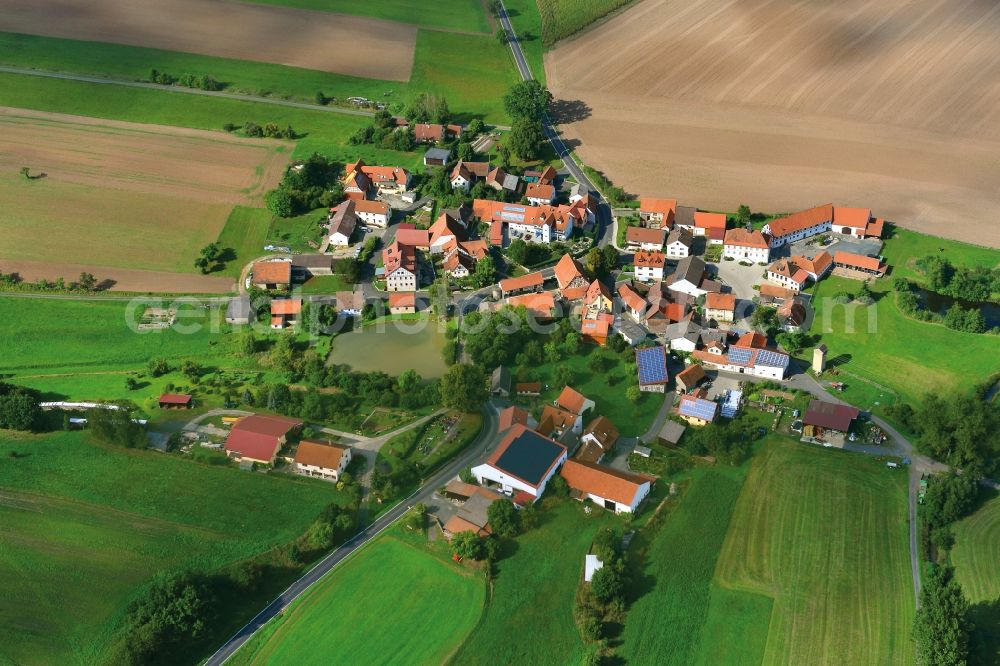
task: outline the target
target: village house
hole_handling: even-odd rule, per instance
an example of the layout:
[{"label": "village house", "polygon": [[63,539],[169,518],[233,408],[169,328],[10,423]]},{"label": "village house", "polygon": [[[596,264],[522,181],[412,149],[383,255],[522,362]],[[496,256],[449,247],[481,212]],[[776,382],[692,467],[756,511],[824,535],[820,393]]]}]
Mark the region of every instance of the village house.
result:
[{"label": "village house", "polygon": [[329,244],[333,246],[348,247],[357,227],[357,216],[354,209],[359,200],[347,199],[336,207],[330,208],[327,223],[328,230]]},{"label": "village house", "polygon": [[255,414],[240,419],[232,427],[227,437],[224,447],[228,456],[239,461],[245,460],[262,464],[273,465],[278,452],[286,442],[288,434],[301,427],[303,421],[293,418]]},{"label": "village house", "polygon": [[592,411],[595,407],[595,402],[569,386],[565,386],[555,401],[555,405],[580,417],[579,427],[582,427],[582,416],[589,411]]},{"label": "village house", "polygon": [[418,143],[438,143],[455,138],[460,137],[462,130],[461,126],[452,124],[447,125],[426,123],[419,123],[412,126],[415,139]]},{"label": "village house", "polygon": [[607,285],[601,281],[596,279],[591,282],[583,299],[584,312],[585,311],[584,317],[588,319],[597,319],[601,313],[613,313],[614,302],[610,291]]},{"label": "village house", "polygon": [[529,183],[550,184],[554,184],[558,175],[556,170],[551,166],[546,166],[542,171],[528,170],[524,172],[524,180]]},{"label": "village house", "polygon": [[566,447],[518,423],[511,427],[486,462],[472,468],[471,472],[479,484],[498,489],[506,495],[513,495],[515,502],[523,505],[537,500],[543,493],[547,483],[559,466],[566,461],[568,453]]},{"label": "village house", "polygon": [[424,166],[433,166],[442,167],[447,164],[451,157],[451,149],[448,147],[435,147],[427,150],[423,158],[423,162]]},{"label": "village house", "polygon": [[515,383],[514,388],[515,395],[519,397],[536,397],[540,395],[541,391],[541,382],[521,382],[519,383]]},{"label": "village house", "polygon": [[544,184],[532,183],[527,186],[525,192],[525,196],[530,204],[537,206],[552,204],[556,198],[556,192],[555,187],[551,184]]},{"label": "village house", "polygon": [[759,333],[745,333],[723,353],[718,353],[720,347],[710,347],[705,350],[694,350],[692,357],[710,367],[721,371],[739,374],[744,374],[776,380],[784,379],[788,369],[790,360],[788,355],[766,346],[767,338]]},{"label": "village house", "polygon": [[336,483],[351,461],[351,448],[342,445],[303,440],[298,445],[294,459],[295,473]]},{"label": "village house", "polygon": [[690,256],[678,261],[676,270],[670,278],[668,286],[670,290],[683,293],[696,298],[708,292],[702,288],[706,273],[706,266],[704,261],[696,256]]},{"label": "village house", "polygon": [[517,406],[511,406],[501,411],[498,417],[498,431],[502,433],[515,425],[524,425],[532,429],[537,428],[537,422],[530,414],[527,410]]},{"label": "village house", "polygon": [[596,463],[600,462],[606,454],[612,450],[620,436],[619,432],[612,422],[605,415],[593,419],[587,426],[580,439],[580,447],[574,457],[575,460]]},{"label": "village house", "polygon": [[516,175],[507,173],[502,167],[497,167],[488,173],[485,181],[487,185],[496,191],[511,195],[515,195],[519,192],[521,184],[520,178]]},{"label": "village house", "polygon": [[727,231],[725,235],[723,257],[739,261],[748,261],[754,263],[768,263],[770,259],[770,246],[766,238],[758,231],[748,231],[743,228],[735,228]]},{"label": "village house", "polygon": [[719,213],[711,213],[698,211],[694,213],[694,227],[693,232],[695,236],[704,236],[709,244],[723,244],[725,239],[726,229],[726,215]]},{"label": "village house", "polygon": [[881,238],[884,230],[884,220],[874,218],[870,209],[834,206],[831,231],[861,239],[866,238]]},{"label": "village house", "polygon": [[413,314],[417,312],[416,292],[393,292],[388,295],[388,303],[390,314]]},{"label": "village house", "polygon": [[453,169],[450,176],[450,182],[453,189],[464,191],[468,191],[478,180],[485,179],[490,171],[490,166],[488,162],[468,162],[460,160]]},{"label": "village house", "polygon": [[553,405],[545,405],[539,418],[538,432],[544,436],[549,437],[569,447],[573,442],[573,438],[582,432],[582,423],[577,415]]},{"label": "village house", "polygon": [[639,294],[627,283],[622,283],[618,288],[618,293],[624,307],[624,311],[637,322],[643,322],[647,306],[645,299]]},{"label": "village house", "polygon": [[866,279],[883,277],[887,270],[888,266],[876,257],[869,257],[852,253],[837,251],[834,256],[833,262],[839,276],[857,279]]},{"label": "village house", "polygon": [[650,282],[663,280],[664,275],[664,268],[666,261],[665,255],[661,252],[649,252],[641,251],[635,253],[633,261],[635,269],[635,279],[641,282]]},{"label": "village house", "polygon": [[652,228],[633,226],[626,228],[626,249],[633,251],[641,250],[644,251],[654,251],[658,252],[662,250],[668,232],[662,228]]},{"label": "village house", "polygon": [[507,300],[508,304],[513,307],[525,307],[527,312],[537,321],[542,323],[550,321],[554,318],[556,306],[554,296],[551,291],[544,291],[542,292],[525,294],[511,297]]},{"label": "village house", "polygon": [[336,306],[338,313],[345,316],[356,317],[361,315],[366,303],[366,298],[363,291],[359,289],[354,291],[339,291],[335,293]]},{"label": "village house", "polygon": [[674,218],[677,207],[677,203],[676,199],[640,198],[639,215],[640,219],[645,226],[652,228],[660,228],[671,229],[674,225]]},{"label": "village house", "polygon": [[702,365],[694,363],[690,365],[675,376],[676,391],[679,393],[686,393],[698,387],[699,384],[705,380],[707,376]]},{"label": "village house", "polygon": [[259,289],[280,291],[289,289],[291,285],[291,275],[292,269],[291,262],[282,260],[265,260],[256,262],[252,265],[252,285]]},{"label": "village house", "polygon": [[560,259],[554,268],[555,277],[562,297],[569,301],[578,300],[586,295],[589,284],[579,264],[570,254],[566,253]]},{"label": "village house", "polygon": [[805,271],[812,281],[818,281],[831,271],[833,266],[833,258],[827,251],[821,251],[811,258],[804,256],[794,256],[792,259],[796,266]]},{"label": "village house", "polygon": [[705,316],[710,320],[714,320],[717,322],[733,322],[735,314],[736,304],[737,300],[735,294],[729,293],[710,293],[705,294]]},{"label": "village house", "polygon": [[501,365],[496,367],[491,375],[491,395],[505,397],[509,397],[511,386],[511,377],[510,372],[505,366]]},{"label": "village house", "polygon": [[808,304],[798,297],[792,297],[783,301],[776,311],[776,315],[783,330],[791,332],[800,331],[806,323],[808,318],[809,310]]},{"label": "village house", "polygon": [[443,536],[449,540],[460,532],[469,531],[481,537],[489,536],[492,532],[488,520],[488,509],[493,502],[503,499],[503,496],[489,489],[475,486],[471,484],[465,484],[460,481],[453,481],[446,486],[445,496],[454,499],[460,499],[461,505],[456,512],[442,527]]},{"label": "village house", "polygon": [[544,283],[544,275],[540,272],[526,274],[515,278],[508,278],[501,280],[498,284],[503,298],[509,298],[510,296],[529,292],[536,292],[541,290]]},{"label": "village house", "polygon": [[689,256],[691,248],[693,244],[693,235],[685,229],[680,228],[676,228],[666,237],[665,255],[671,259],[681,259]]},{"label": "village house", "polygon": [[599,203],[596,197],[588,192],[581,196],[575,197],[571,196],[569,209],[575,220],[578,226],[588,228],[595,223]]},{"label": "village house", "polygon": [[663,346],[658,345],[635,350],[635,354],[639,388],[643,392],[650,392],[665,393],[668,381],[667,358],[666,350]]},{"label": "village house", "polygon": [[582,217],[578,203],[573,206],[561,205],[526,206],[481,199],[476,199],[473,203],[473,216],[491,225],[490,234],[491,242],[497,246],[502,241],[504,224],[510,238],[521,238],[526,241],[548,244],[554,241],[564,241],[571,237],[576,226],[582,227],[587,223]]},{"label": "village house", "polygon": [[649,331],[637,322],[627,318],[620,317],[612,324],[612,330],[625,340],[628,345],[633,347],[642,342],[648,337]]},{"label": "village house", "polygon": [[283,329],[287,327],[296,325],[302,308],[302,299],[275,299],[270,302],[271,324],[271,329]]},{"label": "village house", "polygon": [[429,229],[417,229],[415,224],[411,223],[400,223],[396,228],[396,232],[394,240],[400,244],[423,250],[429,250],[430,244],[431,233]]},{"label": "village house", "polygon": [[304,281],[314,276],[332,275],[332,264],[333,260],[331,255],[323,253],[305,253],[292,255],[292,276],[295,281],[301,280]]},{"label": "village house", "polygon": [[797,293],[806,286],[809,280],[809,274],[805,271],[797,266],[791,259],[779,259],[768,266],[766,272],[768,280],[777,284],[795,293]]},{"label": "village house", "polygon": [[573,459],[564,464],[560,473],[572,491],[572,496],[582,501],[587,499],[608,510],[617,513],[635,513],[643,500],[648,496],[655,478],[649,475],[629,473],[590,462]]},{"label": "village house", "polygon": [[602,346],[606,345],[614,323],[614,317],[609,313],[600,313],[594,318],[583,318],[581,322],[581,336],[584,342],[595,344]]},{"label": "village house", "polygon": [[663,336],[665,341],[671,350],[686,352],[692,352],[696,350],[700,339],[702,327],[689,319],[686,319],[669,325],[665,328]]},{"label": "village house", "polygon": [[428,249],[433,254],[442,254],[458,247],[458,242],[465,239],[465,227],[457,220],[446,213],[442,213],[428,229]]},{"label": "village house", "polygon": [[390,292],[399,291],[415,291],[419,288],[420,276],[419,263],[416,253],[416,249],[412,246],[403,244],[396,240],[390,246],[383,250],[383,263],[385,270],[386,290]]},{"label": "village house", "polygon": [[158,400],[158,405],[160,409],[190,409],[193,405],[193,397],[189,394],[183,394],[163,393]]},{"label": "village house", "polygon": [[364,224],[380,228],[387,228],[391,215],[391,208],[388,203],[380,201],[362,200],[354,201],[354,211],[360,221]]},{"label": "village house", "polygon": [[763,233],[770,237],[770,248],[777,248],[789,243],[801,240],[830,230],[833,219],[833,204],[825,204],[781,218],[773,220],[764,226]]},{"label": "village house", "polygon": [[400,167],[384,166],[368,166],[362,160],[358,161],[345,167],[345,177],[343,183],[345,195],[349,198],[358,200],[374,198],[386,194],[400,195],[409,188],[412,176],[407,170]]},{"label": "village house", "polygon": [[674,228],[677,229],[679,228],[694,234],[695,226],[695,220],[694,216],[697,211],[696,207],[683,206],[677,205],[674,215]]},{"label": "village house", "polygon": [[691,425],[703,426],[713,422],[717,414],[718,406],[716,402],[706,399],[706,392],[702,389],[696,389],[693,393],[681,395],[676,410],[677,415]]}]

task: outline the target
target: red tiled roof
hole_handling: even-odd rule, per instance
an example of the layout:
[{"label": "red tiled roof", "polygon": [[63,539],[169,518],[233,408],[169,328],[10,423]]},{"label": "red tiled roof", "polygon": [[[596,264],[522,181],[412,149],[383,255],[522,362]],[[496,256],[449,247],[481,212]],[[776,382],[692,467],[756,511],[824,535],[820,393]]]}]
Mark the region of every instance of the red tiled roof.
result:
[{"label": "red tiled roof", "polygon": [[611,294],[607,286],[599,280],[594,279],[587,289],[584,299],[584,304],[589,304],[597,301],[599,297],[603,296],[604,298],[611,299]]},{"label": "red tiled roof", "polygon": [[367,200],[353,200],[354,204],[354,210],[358,212],[387,215],[390,207],[387,203],[379,201]]},{"label": "red tiled roof", "polygon": [[724,239],[724,244],[728,246],[749,247],[765,249],[769,247],[768,243],[761,232],[757,231],[748,231],[741,227],[727,230]]},{"label": "red tiled roof", "polygon": [[657,244],[661,246],[664,244],[666,236],[666,230],[662,228],[660,229],[655,229],[643,227],[631,226],[626,229],[626,243],[651,244]]},{"label": "red tiled roof", "polygon": [[183,405],[191,404],[192,396],[189,394],[179,394],[165,393],[160,396],[158,401],[160,404]]},{"label": "red tiled roof", "polygon": [[546,436],[551,436],[556,430],[560,431],[564,431],[572,427],[576,420],[577,415],[569,411],[550,405],[546,405],[543,410],[540,418],[538,432]]},{"label": "red tiled roof", "polygon": [[398,243],[415,247],[426,248],[430,246],[430,233],[428,230],[412,229],[407,229],[401,228],[397,230],[395,239]]},{"label": "red tiled roof", "polygon": [[570,487],[578,491],[631,506],[637,494],[642,486],[653,481],[653,477],[629,473],[592,463],[575,460],[567,460],[560,472]]},{"label": "red tiled roof", "polygon": [[253,264],[252,270],[253,276],[253,282],[256,284],[289,284],[291,280],[291,263],[286,261],[261,261]]},{"label": "red tiled roof", "polygon": [[499,283],[500,289],[504,292],[540,286],[544,284],[544,277],[541,272],[534,272],[519,277],[503,279]]},{"label": "red tiled roof", "polygon": [[270,302],[270,311],[272,315],[292,315],[301,313],[302,299],[277,299]]},{"label": "red tiled roof", "polygon": [[793,261],[804,270],[818,276],[823,274],[833,264],[833,259],[827,251],[822,251],[811,259],[800,256],[794,257]]},{"label": "red tiled roof", "polygon": [[514,307],[523,306],[530,312],[537,317],[550,317],[555,307],[555,300],[552,292],[547,292],[531,293],[517,296],[513,296],[508,299],[508,304]]},{"label": "red tiled roof", "polygon": [[726,215],[719,213],[711,213],[699,211],[694,213],[694,219],[695,227],[707,230],[716,229],[721,229],[723,232],[723,239],[726,226]]},{"label": "red tiled roof", "polygon": [[808,425],[845,432],[849,430],[851,421],[857,418],[860,412],[857,408],[846,405],[842,405],[819,400],[811,400],[803,417],[803,422]]},{"label": "red tiled roof", "polygon": [[556,400],[556,404],[566,410],[576,414],[581,414],[587,398],[570,386],[566,386],[562,391]]},{"label": "red tiled roof", "polygon": [[554,268],[555,277],[561,289],[565,289],[574,279],[583,277],[582,271],[579,265],[569,253],[565,253]]},{"label": "red tiled roof", "polygon": [[641,198],[640,203],[639,210],[644,213],[655,213],[662,214],[666,217],[672,218],[676,211],[677,204],[677,200],[673,199],[647,198]]},{"label": "red tiled roof", "polygon": [[839,265],[873,271],[884,272],[886,268],[885,264],[880,262],[878,258],[837,251],[834,257],[834,263]]},{"label": "red tiled roof", "polygon": [[515,384],[515,393],[540,393],[541,389],[541,382],[523,382]]},{"label": "red tiled roof", "polygon": [[763,334],[756,332],[748,332],[739,337],[737,342],[732,346],[754,348],[766,348],[767,338]]},{"label": "red tiled roof", "polygon": [[868,224],[866,228],[865,235],[869,237],[875,237],[880,238],[883,236],[885,219],[878,218]]},{"label": "red tiled roof", "polygon": [[529,420],[529,415],[527,411],[517,406],[511,406],[500,412],[499,419],[499,431],[503,431],[515,425],[527,425]]},{"label": "red tiled roof", "polygon": [[634,265],[637,267],[660,268],[664,266],[666,259],[665,255],[660,252],[648,252],[640,251],[635,253],[634,258]]},{"label": "red tiled roof", "polygon": [[338,469],[344,453],[349,447],[336,444],[323,443],[304,440],[298,444],[294,460],[297,464],[310,465],[327,469]]},{"label": "red tiled roof", "polygon": [[389,308],[408,307],[415,307],[416,301],[416,292],[390,292],[388,296]]},{"label": "red tiled roof", "polygon": [[710,292],[706,294],[705,307],[708,309],[734,311],[736,304],[736,295],[731,293],[726,294]]},{"label": "red tiled roof", "polygon": [[769,228],[773,236],[780,237],[815,226],[833,219],[833,204],[825,204],[781,218],[769,222]]},{"label": "red tiled roof", "polygon": [[256,414],[241,419],[233,426],[226,440],[225,449],[230,452],[235,452],[252,459],[268,461],[272,459],[280,445],[280,438],[286,436],[288,432],[302,424],[301,420],[285,417]]},{"label": "red tiled roof", "polygon": [[692,364],[684,370],[676,375],[676,380],[683,383],[686,387],[690,387],[707,377],[704,368],[699,364]]},{"label": "red tiled roof", "polygon": [[444,134],[445,128],[439,124],[430,124],[423,123],[413,125],[414,136],[417,141],[439,141],[444,138]]},{"label": "red tiled roof", "polygon": [[596,439],[602,448],[606,450],[614,446],[620,435],[620,433],[611,420],[604,416],[600,416],[593,419],[586,427],[583,434],[584,436],[589,435]]},{"label": "red tiled roof", "polygon": [[773,298],[777,298],[784,299],[792,297],[794,294],[791,290],[775,285],[765,283],[761,283],[759,291],[759,295],[766,296]]},{"label": "red tiled roof", "polygon": [[619,287],[618,292],[624,303],[632,310],[641,313],[645,312],[646,306],[645,299],[627,284],[623,284]]},{"label": "red tiled roof", "polygon": [[553,185],[549,184],[540,184],[532,183],[527,186],[525,193],[526,198],[533,199],[539,199],[547,201],[551,201],[555,196],[555,189]]},{"label": "red tiled roof", "polygon": [[871,218],[871,210],[866,208],[839,207],[835,206],[833,210],[833,224],[836,226],[846,226],[855,229],[865,230]]},{"label": "red tiled roof", "polygon": [[670,322],[678,322],[684,319],[686,312],[686,308],[685,304],[678,302],[672,302],[662,309],[664,315]]}]

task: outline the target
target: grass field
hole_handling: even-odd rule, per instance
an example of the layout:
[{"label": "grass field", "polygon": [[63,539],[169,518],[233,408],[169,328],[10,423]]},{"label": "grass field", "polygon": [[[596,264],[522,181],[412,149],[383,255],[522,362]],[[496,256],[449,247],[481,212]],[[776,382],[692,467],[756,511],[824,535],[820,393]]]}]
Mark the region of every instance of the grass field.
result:
[{"label": "grass field", "polygon": [[924,256],[939,255],[948,259],[953,265],[961,267],[972,267],[979,266],[994,267],[1000,265],[1000,251],[988,248],[894,227],[889,238],[884,245],[883,254],[887,263],[891,264],[893,277],[899,276],[922,282],[923,276],[915,269],[915,262]]},{"label": "grass field", "polygon": [[[774,599],[762,664],[913,664],[910,634],[914,603],[909,563],[905,472],[887,470],[882,463],[859,455],[804,446],[789,440],[771,439],[755,458],[734,511],[716,569],[717,582],[729,589]],[[729,618],[732,623],[759,623],[758,611],[752,608]]]},{"label": "grass field", "polygon": [[550,46],[559,40],[567,37],[581,30],[612,11],[630,3],[633,0],[537,0],[541,17],[541,25],[544,44]]},{"label": "grass field", "polygon": [[983,664],[1000,663],[1000,560],[997,556],[997,547],[1000,542],[1000,499],[994,498],[955,526],[955,545],[951,553],[951,560],[964,592],[972,605],[972,615],[976,628],[974,633],[973,648],[974,660],[970,663]]},{"label": "grass field", "polygon": [[[388,104],[405,102],[411,95],[426,91],[444,95],[459,119],[465,121],[475,117],[503,124],[508,122],[502,106],[502,95],[517,78],[509,53],[490,35],[466,34],[421,30],[417,34],[414,61],[409,82],[379,80],[286,66],[107,43],[72,40],[0,32],[0,64],[11,66],[130,80],[148,80],[151,68],[177,76],[187,73],[209,74],[224,84],[226,91],[314,103],[317,91],[342,100],[355,95]],[[227,120],[221,117],[211,128],[219,128]]]},{"label": "grass field", "polygon": [[586,516],[577,502],[562,501],[557,503],[546,503],[539,513],[542,520],[539,527],[517,538],[515,551],[499,561],[493,596],[482,620],[449,663],[464,666],[502,664],[563,664],[575,666],[581,662],[584,647],[572,615],[574,597],[582,571],[584,557],[599,527],[612,521],[613,517],[601,510]]},{"label": "grass field", "polygon": [[410,23],[422,26],[469,32],[489,32],[489,26],[483,7],[478,0],[436,0],[430,3],[416,2],[412,0],[387,0],[375,3],[360,3],[347,0],[251,0],[263,4],[269,4],[371,17],[391,21]]},{"label": "grass field", "polygon": [[245,264],[262,255],[274,217],[268,209],[236,206],[230,213],[222,230],[216,240],[224,250],[231,249],[234,255],[226,264],[223,274],[238,277]]},{"label": "grass field", "polygon": [[[0,646],[0,661],[15,663],[99,663],[109,644],[116,619],[137,590],[156,572],[189,567],[211,570],[264,551],[298,536],[326,504],[340,497],[331,485],[304,479],[282,478],[242,473],[235,469],[205,466],[153,452],[112,449],[86,444],[84,433],[74,432],[12,439],[0,432],[0,454],[6,462],[0,468],[0,519],[4,526],[4,538],[0,543],[0,576],[5,582],[0,607],[0,630],[6,638]],[[16,460],[7,456],[12,449],[21,455]]]},{"label": "grass field", "polygon": [[[830,276],[815,286],[813,303],[817,318],[810,333],[822,333],[822,341],[829,348],[828,359],[850,372],[870,379],[895,391],[906,401],[918,401],[929,391],[955,391],[983,381],[995,370],[991,364],[983,361],[1000,355],[1000,337],[962,333],[947,328],[940,324],[926,323],[905,317],[895,304],[889,280],[877,280],[871,287],[876,297],[873,331],[869,332],[870,312],[861,305],[832,305],[828,318],[823,315],[824,301],[832,303],[832,297],[843,290],[855,294],[861,284],[856,281]],[[962,353],[954,354],[955,349],[961,349]]]},{"label": "grass field", "polygon": [[543,59],[544,49],[542,43],[542,23],[541,18],[536,0],[505,0],[504,4],[507,9],[510,21],[520,41],[522,50],[535,78],[544,83],[546,80]]},{"label": "grass field", "polygon": [[338,663],[393,664],[437,664],[443,662],[472,630],[480,616],[485,598],[485,584],[479,575],[389,535],[376,540],[316,586],[240,651],[233,659],[233,664]]}]

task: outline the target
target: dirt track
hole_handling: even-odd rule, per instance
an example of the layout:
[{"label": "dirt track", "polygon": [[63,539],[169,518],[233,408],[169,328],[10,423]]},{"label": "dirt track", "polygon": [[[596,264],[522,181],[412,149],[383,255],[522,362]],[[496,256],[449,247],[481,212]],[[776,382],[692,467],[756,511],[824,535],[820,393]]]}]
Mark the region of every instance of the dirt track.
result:
[{"label": "dirt track", "polygon": [[788,211],[829,201],[866,206],[906,227],[1000,248],[1000,228],[994,216],[1000,198],[1000,5],[976,0],[918,0],[889,2],[795,3],[784,0],[699,0],[686,4],[664,0],[646,0],[594,30],[553,50],[546,58],[547,79],[557,99],[582,102],[587,107],[562,125],[567,139],[579,142],[579,156],[633,193],[673,196],[704,209],[733,209],[741,202],[759,210]]},{"label": "dirt track", "polygon": [[62,276],[67,282],[75,281],[82,272],[92,273],[99,282],[112,279],[115,283],[109,291],[208,294],[222,294],[234,291],[236,285],[234,278],[196,274],[187,274],[64,263],[17,261],[7,261],[0,258],[0,272],[7,274],[18,273],[24,281],[33,282],[42,279],[53,281]]},{"label": "dirt track", "polygon": [[55,37],[107,42],[286,65],[385,80],[408,81],[412,70],[417,28],[406,24],[314,11],[220,0],[161,0],[137,2],[130,0],[4,0],[0,5],[0,30]]}]

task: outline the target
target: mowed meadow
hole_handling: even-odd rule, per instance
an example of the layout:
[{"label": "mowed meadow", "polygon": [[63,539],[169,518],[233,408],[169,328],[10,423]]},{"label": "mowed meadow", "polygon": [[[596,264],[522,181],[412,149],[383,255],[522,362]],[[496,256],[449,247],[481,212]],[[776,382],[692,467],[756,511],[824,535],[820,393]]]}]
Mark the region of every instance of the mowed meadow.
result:
[{"label": "mowed meadow", "polygon": [[955,545],[950,554],[957,578],[971,605],[971,619],[975,625],[972,644],[973,663],[990,664],[1000,661],[1000,558],[997,551],[1000,540],[1000,498],[993,497],[977,510],[954,526]]},{"label": "mowed meadow", "polygon": [[258,554],[298,537],[326,505],[342,498],[331,485],[313,480],[249,474],[232,468],[209,466],[149,451],[128,451],[89,444],[85,432],[68,432],[34,436],[0,433],[0,521],[4,526],[4,538],[0,542],[0,578],[5,581],[0,601],[0,626],[5,639],[0,642],[0,661],[7,663],[103,663],[125,607],[156,574],[190,568],[208,572]]},{"label": "mowed meadow", "polygon": [[857,455],[823,450],[773,435],[764,440],[750,464],[738,469],[696,469],[676,506],[671,507],[662,527],[647,545],[633,578],[633,597],[618,653],[629,663],[686,664],[721,666],[749,664],[912,664],[913,658],[909,634],[913,613],[913,596],[908,564],[905,473],[888,471],[881,463]]}]

